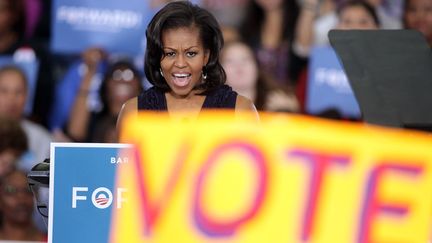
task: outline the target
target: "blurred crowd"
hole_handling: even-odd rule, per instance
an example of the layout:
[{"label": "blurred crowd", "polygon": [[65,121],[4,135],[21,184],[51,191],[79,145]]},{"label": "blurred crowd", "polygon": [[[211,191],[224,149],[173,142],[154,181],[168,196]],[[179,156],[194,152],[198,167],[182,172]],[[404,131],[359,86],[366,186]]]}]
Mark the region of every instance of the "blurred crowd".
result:
[{"label": "blurred crowd", "polygon": [[[46,230],[39,220],[31,220],[33,205],[24,175],[36,164],[49,157],[50,142],[116,142],[116,122],[119,111],[123,103],[150,86],[143,75],[142,67],[137,65],[133,57],[119,57],[101,47],[93,46],[73,54],[54,53],[50,48],[52,32],[51,23],[53,0],[0,0],[0,56],[36,59],[39,63],[34,94],[29,93],[29,79],[23,70],[11,63],[0,66],[0,240],[43,240]],[[258,110],[307,114],[305,107],[308,63],[312,47],[329,45],[327,34],[330,29],[416,29],[422,33],[432,46],[432,0],[237,0],[195,0],[194,2],[210,10],[220,22],[225,40],[225,45],[220,58],[227,75],[227,82],[235,91],[253,100]],[[328,110],[316,115],[327,118],[356,120],[360,121],[362,117],[345,117],[336,110]],[[146,0],[142,4],[148,4],[150,9],[159,9],[167,0]],[[33,106],[26,110],[26,103],[31,97]]]}]

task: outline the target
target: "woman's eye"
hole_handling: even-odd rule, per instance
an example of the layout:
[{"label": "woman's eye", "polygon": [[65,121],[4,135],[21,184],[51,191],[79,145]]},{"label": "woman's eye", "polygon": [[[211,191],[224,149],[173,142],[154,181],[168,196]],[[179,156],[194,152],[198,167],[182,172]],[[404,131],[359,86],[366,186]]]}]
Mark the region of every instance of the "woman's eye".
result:
[{"label": "woman's eye", "polygon": [[187,52],[187,56],[189,57],[193,57],[197,55],[197,52]]},{"label": "woman's eye", "polygon": [[175,55],[175,53],[173,52],[166,52],[164,55],[167,57],[171,57]]}]

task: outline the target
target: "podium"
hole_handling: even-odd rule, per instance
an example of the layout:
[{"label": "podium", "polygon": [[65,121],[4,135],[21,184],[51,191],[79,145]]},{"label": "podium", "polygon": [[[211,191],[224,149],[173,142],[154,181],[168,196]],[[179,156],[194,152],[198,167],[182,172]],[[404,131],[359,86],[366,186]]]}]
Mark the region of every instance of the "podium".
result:
[{"label": "podium", "polygon": [[79,242],[108,242],[110,233],[110,225],[113,211],[118,209],[125,200],[126,191],[115,187],[117,167],[128,161],[119,157],[122,149],[128,149],[131,145],[123,144],[72,143],[51,143],[51,159],[36,165],[28,175],[28,179],[30,187],[49,187],[49,204],[38,202],[38,210],[48,221],[48,242],[74,243]]}]

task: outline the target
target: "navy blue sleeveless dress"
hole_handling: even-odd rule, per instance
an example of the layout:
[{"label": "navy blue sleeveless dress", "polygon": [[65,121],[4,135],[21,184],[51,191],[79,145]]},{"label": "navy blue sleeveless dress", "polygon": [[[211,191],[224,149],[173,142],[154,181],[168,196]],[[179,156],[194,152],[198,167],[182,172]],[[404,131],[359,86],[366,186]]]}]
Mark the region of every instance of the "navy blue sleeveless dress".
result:
[{"label": "navy blue sleeveless dress", "polygon": [[[206,96],[205,100],[203,104],[202,109],[234,109],[236,104],[237,92],[233,91],[231,87],[227,85],[222,85],[209,92]],[[161,89],[156,87],[153,87],[141,93],[138,97],[138,110],[143,110],[166,111],[167,109],[167,103],[166,99],[165,94]]]}]

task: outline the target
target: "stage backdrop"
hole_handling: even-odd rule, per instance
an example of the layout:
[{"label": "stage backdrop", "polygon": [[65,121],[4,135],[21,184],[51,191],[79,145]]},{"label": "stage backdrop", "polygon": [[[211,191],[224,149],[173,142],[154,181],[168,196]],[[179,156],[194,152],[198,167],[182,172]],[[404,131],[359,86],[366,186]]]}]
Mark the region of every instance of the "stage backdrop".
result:
[{"label": "stage backdrop", "polygon": [[135,148],[121,155],[130,159],[120,167],[115,188],[127,188],[127,198],[121,210],[113,209],[110,242],[328,242],[400,242],[421,243],[428,242],[431,235],[432,179],[432,137],[421,133],[400,131],[357,124],[347,124],[279,114],[263,115],[260,125],[245,119],[230,121],[230,114],[218,113],[203,115],[200,122],[171,121],[167,116],[150,113],[132,117],[123,124],[121,135],[121,142],[133,144]]},{"label": "stage backdrop", "polygon": [[110,53],[120,53],[135,56],[141,53],[144,49],[145,31],[147,23],[153,14],[149,9],[147,1],[139,0],[129,0],[125,1],[111,0],[53,0],[52,21],[53,38],[51,42],[52,48],[55,52],[66,53],[79,53],[89,47],[102,47]]}]

